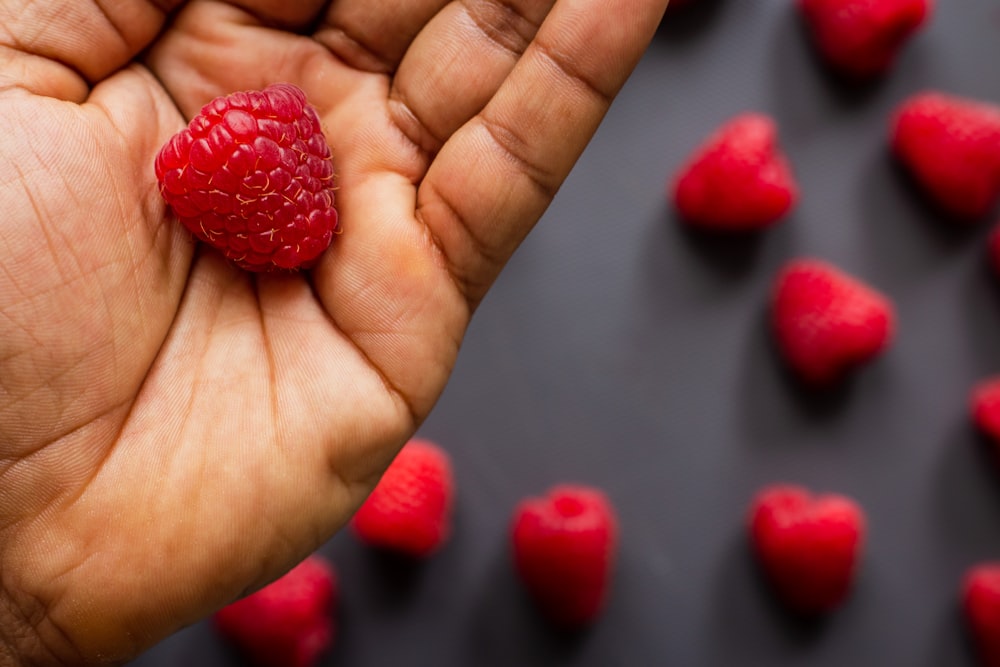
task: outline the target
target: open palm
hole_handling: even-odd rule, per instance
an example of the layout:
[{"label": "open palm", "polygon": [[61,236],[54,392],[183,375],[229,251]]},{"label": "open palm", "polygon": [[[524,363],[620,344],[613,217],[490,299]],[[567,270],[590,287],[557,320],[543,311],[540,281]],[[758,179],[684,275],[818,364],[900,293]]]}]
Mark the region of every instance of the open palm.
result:
[{"label": "open palm", "polygon": [[[171,632],[275,577],[331,536],[362,501],[394,454],[426,416],[446,383],[470,316],[511,254],[546,208],[653,34],[666,0],[408,0],[397,2],[256,0],[179,3],[24,0],[0,7],[0,378],[0,665],[113,663],[133,656]],[[334,154],[342,232],[314,270],[302,275],[248,275],[194,244],[160,200],[152,168],[155,153],[209,98],[278,81],[298,84],[318,110]]]}]

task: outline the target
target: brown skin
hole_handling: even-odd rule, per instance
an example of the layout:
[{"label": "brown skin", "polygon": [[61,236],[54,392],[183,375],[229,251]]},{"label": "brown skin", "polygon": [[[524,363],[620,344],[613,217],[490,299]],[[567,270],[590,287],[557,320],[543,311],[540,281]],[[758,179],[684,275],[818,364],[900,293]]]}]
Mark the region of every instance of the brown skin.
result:
[{"label": "brown skin", "polygon": [[[429,413],[449,376],[471,314],[507,260],[547,207],[651,38],[667,0],[458,0],[336,0],[255,0],[181,3],[176,0],[11,0],[0,5],[0,439],[0,666],[118,664],[251,589],[269,582],[321,544],[346,522],[399,448]],[[250,276],[192,244],[158,196],[152,164],[159,147],[213,96],[287,80],[303,88],[320,113],[334,154],[343,233],[310,274]]]}]

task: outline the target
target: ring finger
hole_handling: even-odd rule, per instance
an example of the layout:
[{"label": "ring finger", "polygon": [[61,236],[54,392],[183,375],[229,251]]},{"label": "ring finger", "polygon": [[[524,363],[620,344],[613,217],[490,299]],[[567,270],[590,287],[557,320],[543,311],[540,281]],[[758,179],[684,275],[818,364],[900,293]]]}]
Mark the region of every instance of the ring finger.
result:
[{"label": "ring finger", "polygon": [[417,36],[401,61],[390,90],[389,107],[391,117],[409,139],[426,152],[434,154],[451,134],[479,112],[494,95],[533,38],[554,3],[550,0],[455,0],[437,14]]}]

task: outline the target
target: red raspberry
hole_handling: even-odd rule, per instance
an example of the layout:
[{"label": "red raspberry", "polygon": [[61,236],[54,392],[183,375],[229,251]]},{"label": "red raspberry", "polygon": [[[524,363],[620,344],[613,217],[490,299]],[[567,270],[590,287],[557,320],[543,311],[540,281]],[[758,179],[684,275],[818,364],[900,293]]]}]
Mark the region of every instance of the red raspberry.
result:
[{"label": "red raspberry", "polygon": [[892,121],[891,144],[896,156],[931,200],[945,212],[960,219],[976,220],[989,213],[1000,194],[1000,106],[936,92],[925,92],[911,97],[898,106]]},{"label": "red raspberry", "polygon": [[405,445],[388,468],[374,490],[352,519],[352,528],[361,540],[373,546],[419,558],[427,557],[440,548],[450,535],[454,488],[452,468],[448,454],[433,442],[414,438]]},{"label": "red raspberry", "polygon": [[962,589],[962,606],[966,623],[979,654],[981,664],[985,667],[1000,667],[1000,563],[983,563],[969,569],[964,578]]},{"label": "red raspberry", "polygon": [[338,215],[334,205],[333,169],[330,151],[322,132],[316,111],[307,103],[304,93],[292,84],[279,83],[260,91],[239,92],[213,100],[180,132],[174,136],[160,149],[154,166],[163,197],[187,229],[241,267],[253,272],[309,266],[329,245],[338,227]]},{"label": "red raspberry", "polygon": [[817,50],[834,71],[853,78],[864,79],[882,74],[890,69],[900,49],[925,23],[932,10],[932,0],[798,0],[798,7]]},{"label": "red raspberry", "polygon": [[973,421],[980,431],[996,444],[1000,446],[1000,376],[981,381],[972,389],[970,403]]},{"label": "red raspberry", "polygon": [[772,326],[778,348],[793,371],[808,385],[821,388],[834,384],[852,369],[868,362],[880,354],[889,344],[894,332],[894,308],[885,296],[826,262],[810,259],[800,259],[787,264],[777,277],[772,304]]},{"label": "red raspberry", "polygon": [[214,625],[218,632],[234,644],[252,663],[261,667],[311,667],[332,644],[335,630],[334,615],[337,593],[337,583],[333,566],[317,555],[312,555],[273,583],[219,610],[213,617]]},{"label": "red raspberry", "polygon": [[803,487],[788,485],[775,485],[763,489],[753,501],[750,516],[750,537],[753,549],[767,579],[778,598],[792,610],[804,614],[818,614],[830,611],[842,604],[852,588],[857,572],[865,535],[866,525],[864,513],[854,501],[840,495],[825,495],[814,497]]},{"label": "red raspberry", "polygon": [[588,625],[595,621],[606,603],[617,549],[618,521],[610,502],[601,490],[579,485],[562,485],[552,488],[544,498],[530,498],[521,502],[514,512],[512,538],[514,562],[518,573],[527,591],[543,614],[557,625],[572,629]]},{"label": "red raspberry", "polygon": [[747,113],[735,117],[716,130],[688,159],[672,181],[674,203],[683,220],[693,226],[719,230],[742,231],[760,229],[774,224],[794,205],[798,195],[797,187],[787,161],[778,144],[776,124],[770,117],[761,114]]}]

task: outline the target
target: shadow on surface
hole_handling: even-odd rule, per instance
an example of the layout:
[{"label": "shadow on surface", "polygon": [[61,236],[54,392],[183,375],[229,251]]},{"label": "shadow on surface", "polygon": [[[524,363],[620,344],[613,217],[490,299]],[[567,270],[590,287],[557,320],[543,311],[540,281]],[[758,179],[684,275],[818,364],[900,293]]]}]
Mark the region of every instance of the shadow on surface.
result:
[{"label": "shadow on surface", "polygon": [[383,549],[368,547],[365,559],[368,563],[370,579],[369,584],[376,596],[385,601],[392,603],[403,603],[414,594],[425,568],[422,560]]},{"label": "shadow on surface", "polygon": [[868,240],[864,250],[871,253],[869,262],[887,282],[904,283],[927,276],[928,271],[949,260],[957,253],[963,252],[983,229],[978,225],[953,221],[935,210],[887,146],[875,153],[862,168],[862,175],[857,186],[860,205],[861,224]]},{"label": "shadow on surface", "polygon": [[775,396],[779,397],[783,403],[789,405],[794,412],[788,419],[801,418],[810,421],[824,422],[835,419],[842,414],[852,400],[859,374],[876,370],[869,367],[861,368],[828,388],[819,389],[805,385],[785,361],[781,354],[772,332],[769,305],[765,303],[761,308],[757,325],[753,329],[753,335],[748,338],[742,404],[746,406],[745,412],[749,431],[753,433],[782,429],[781,424],[775,424]]},{"label": "shadow on surface", "polygon": [[754,558],[744,534],[732,539],[720,564],[712,589],[712,610],[705,629],[707,667],[731,667],[736,664],[745,667],[774,664],[775,655],[795,655],[809,653],[822,640],[830,623],[827,617],[802,617],[787,610],[773,594]]},{"label": "shadow on surface", "polygon": [[938,667],[956,665],[975,665],[979,664],[972,636],[967,630],[960,610],[956,604],[955,608],[949,609],[950,613],[942,614],[942,621],[938,630],[931,639],[927,653],[927,659],[921,667]]},{"label": "shadow on surface", "polygon": [[774,90],[771,98],[779,109],[779,116],[786,118],[809,114],[801,105],[823,109],[823,116],[829,115],[830,109],[844,111],[859,111],[868,106],[883,87],[887,77],[878,77],[866,80],[859,80],[846,77],[830,67],[815,47],[806,25],[791,2],[781,18],[777,20],[769,41],[773,45],[769,73]]},{"label": "shadow on surface", "polygon": [[677,0],[672,0],[657,30],[655,39],[665,42],[681,43],[695,39],[711,25],[720,9],[729,0],[689,0],[687,5],[673,4]]},{"label": "shadow on surface", "polygon": [[900,159],[899,160],[887,146],[885,153],[885,161],[896,187],[912,202],[917,214],[915,216],[934,236],[950,246],[962,243],[977,233],[988,218],[972,219],[959,217],[941,207],[928,193],[927,189],[920,184]]},{"label": "shadow on surface", "polygon": [[997,445],[975,429],[971,422],[964,421],[959,423],[952,436],[943,444],[940,459],[935,466],[932,491],[939,525],[946,533],[949,543],[961,546],[963,553],[976,554],[1000,553],[1000,533],[996,530],[1000,523],[1000,464],[997,453]]},{"label": "shadow on surface", "polygon": [[[967,339],[973,347],[973,354],[983,378],[1000,373],[1000,292],[1000,278],[990,264],[986,247],[986,240],[978,244],[978,257],[974,257],[961,289],[966,320],[963,329],[969,333]],[[983,231],[992,233],[992,227]]]},{"label": "shadow on surface", "polygon": [[483,667],[505,667],[516,665],[527,667],[572,664],[589,637],[590,632],[566,632],[554,627],[539,614],[523,589],[505,553],[504,556],[495,558],[478,593],[472,601],[468,626],[462,634],[465,638],[463,653],[465,664]]},{"label": "shadow on surface", "polygon": [[769,230],[762,230],[755,232],[730,232],[703,230],[682,221],[677,214],[672,214],[668,224],[675,224],[679,230],[678,235],[686,245],[705,263],[715,270],[735,280],[749,275],[757,265],[763,243]]}]

